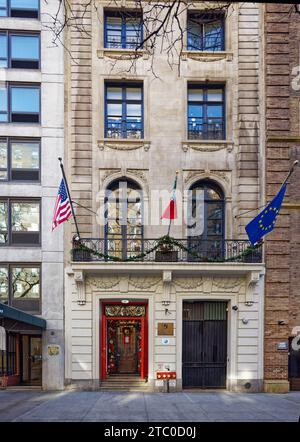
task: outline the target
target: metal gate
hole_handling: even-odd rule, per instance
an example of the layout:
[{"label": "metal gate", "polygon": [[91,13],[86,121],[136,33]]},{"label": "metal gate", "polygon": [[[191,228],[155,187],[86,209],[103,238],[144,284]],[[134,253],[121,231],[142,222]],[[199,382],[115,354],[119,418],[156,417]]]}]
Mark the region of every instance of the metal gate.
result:
[{"label": "metal gate", "polygon": [[183,388],[191,387],[206,388],[226,388],[227,345],[227,303],[223,302],[183,301],[183,340],[182,344],[183,354],[182,368],[183,384]]}]

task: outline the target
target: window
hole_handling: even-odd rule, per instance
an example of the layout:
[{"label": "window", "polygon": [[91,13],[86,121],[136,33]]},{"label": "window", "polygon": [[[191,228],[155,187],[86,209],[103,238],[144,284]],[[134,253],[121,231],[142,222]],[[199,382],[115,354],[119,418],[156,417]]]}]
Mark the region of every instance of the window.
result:
[{"label": "window", "polygon": [[195,84],[189,86],[188,91],[188,139],[201,139],[205,140],[214,139],[225,139],[225,117],[224,94],[224,87],[219,85],[193,85]]},{"label": "window", "polygon": [[143,244],[142,196],[142,191],[136,183],[130,180],[123,179],[115,181],[107,188],[105,201],[106,205],[106,223],[105,227],[106,245],[106,252],[110,255],[124,259],[142,252]]},{"label": "window", "polygon": [[138,48],[142,41],[142,19],[140,15],[136,13],[131,11],[127,11],[126,13],[116,12],[111,11],[105,14],[104,38],[104,42],[105,48],[113,48],[134,49]]},{"label": "window", "polygon": [[40,123],[40,86],[38,85],[7,84],[7,85],[0,86],[0,121],[3,122],[36,123]]},{"label": "window", "polygon": [[224,14],[193,12],[188,14],[187,39],[187,49],[191,51],[197,50],[200,51],[225,51],[224,22]]},{"label": "window", "polygon": [[0,264],[0,302],[26,311],[36,312],[36,313],[40,311],[40,264]]},{"label": "window", "polygon": [[40,140],[3,139],[0,139],[0,181],[40,181]]},{"label": "window", "polygon": [[25,18],[39,18],[39,0],[0,0],[0,16],[5,16]]},{"label": "window", "polygon": [[139,84],[119,84],[107,84],[105,96],[106,97],[105,110],[106,119],[105,124],[105,136],[108,138],[123,138],[138,139],[143,138],[143,87]]},{"label": "window", "polygon": [[17,343],[16,345],[17,339],[17,335],[12,333],[7,332],[9,333],[6,333],[6,351],[2,350],[0,350],[0,376],[4,375],[8,375],[8,376],[16,374],[17,370],[17,362],[16,353]]},{"label": "window", "polygon": [[199,254],[203,254],[210,257],[219,258],[223,255],[224,243],[224,194],[221,188],[215,182],[208,180],[203,180],[194,184],[191,188],[191,204],[189,205],[192,217],[188,227],[188,235],[190,248]]},{"label": "window", "polygon": [[40,245],[40,200],[24,200],[9,199],[5,200],[3,198],[0,202],[0,245]]},{"label": "window", "polygon": [[0,32],[0,66],[6,68],[16,68],[35,69],[39,69],[40,65],[40,36],[37,34],[30,34],[12,33]]}]

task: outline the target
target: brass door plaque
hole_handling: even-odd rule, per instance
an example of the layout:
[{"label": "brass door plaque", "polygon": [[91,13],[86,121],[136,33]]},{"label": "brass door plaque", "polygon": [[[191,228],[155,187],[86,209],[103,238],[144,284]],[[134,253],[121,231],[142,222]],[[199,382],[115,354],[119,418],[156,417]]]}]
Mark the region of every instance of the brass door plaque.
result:
[{"label": "brass door plaque", "polygon": [[172,323],[158,323],[158,335],[173,335],[174,328],[174,324]]}]

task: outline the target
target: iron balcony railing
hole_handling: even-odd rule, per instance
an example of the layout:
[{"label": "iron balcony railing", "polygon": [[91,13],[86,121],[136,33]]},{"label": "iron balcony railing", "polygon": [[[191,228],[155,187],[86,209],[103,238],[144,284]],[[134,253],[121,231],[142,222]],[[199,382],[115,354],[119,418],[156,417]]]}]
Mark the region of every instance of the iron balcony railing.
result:
[{"label": "iron balcony railing", "polygon": [[195,140],[221,140],[225,138],[224,129],[224,122],[222,118],[218,118],[212,117],[207,119],[195,117],[189,117],[188,122],[188,139]]},{"label": "iron balcony railing", "polygon": [[81,238],[79,241],[74,239],[72,253],[73,261],[79,262],[94,261],[121,261],[164,262],[229,262],[258,263],[262,262],[262,246],[260,245],[253,247],[249,241],[245,240],[205,240],[190,238],[174,240],[171,244],[161,242],[161,239],[142,239],[138,237],[127,237],[125,238]]}]

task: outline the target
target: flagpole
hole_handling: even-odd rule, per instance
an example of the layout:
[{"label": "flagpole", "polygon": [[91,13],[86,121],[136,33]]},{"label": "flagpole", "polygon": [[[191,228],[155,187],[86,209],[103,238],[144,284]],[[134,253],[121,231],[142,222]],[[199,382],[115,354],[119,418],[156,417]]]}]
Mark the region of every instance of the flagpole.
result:
[{"label": "flagpole", "polygon": [[[173,192],[176,191],[177,185],[177,180],[179,172],[180,171],[176,171],[175,183],[174,185]],[[171,225],[172,219],[173,218],[170,218],[169,223],[168,229],[167,236],[169,236],[170,232]]]},{"label": "flagpole", "polygon": [[71,198],[67,180],[66,177],[61,157],[58,157],[58,161],[59,160],[62,173],[63,177],[66,187],[69,199],[71,209],[73,217],[75,224],[78,239],[80,239],[80,235],[76,217],[75,214],[72,201]]},{"label": "flagpole", "polygon": [[[297,160],[295,160],[287,175],[282,184],[279,190],[280,191],[286,183],[294,171],[295,167],[298,165],[299,161]],[[245,215],[246,214],[253,212],[267,206],[270,203],[267,203],[257,208],[246,211],[238,215],[235,215],[235,218],[239,218]]]}]

